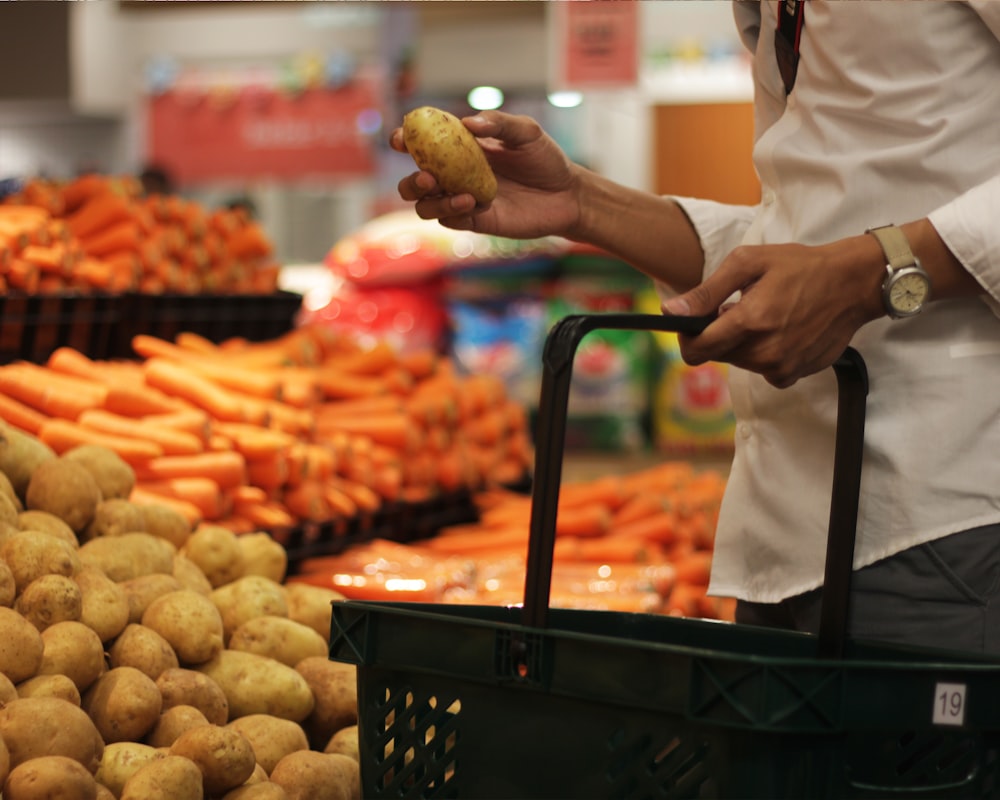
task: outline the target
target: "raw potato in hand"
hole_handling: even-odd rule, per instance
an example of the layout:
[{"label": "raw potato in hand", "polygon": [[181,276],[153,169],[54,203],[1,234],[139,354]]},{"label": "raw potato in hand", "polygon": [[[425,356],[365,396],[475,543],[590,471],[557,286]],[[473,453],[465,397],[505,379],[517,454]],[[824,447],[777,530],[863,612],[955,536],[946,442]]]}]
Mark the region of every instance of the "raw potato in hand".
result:
[{"label": "raw potato in hand", "polygon": [[492,201],[497,193],[497,180],[476,138],[454,114],[429,106],[423,106],[408,112],[403,119],[402,131],[405,147],[420,169],[430,172],[444,191],[454,194],[471,193],[479,205],[484,205]]}]

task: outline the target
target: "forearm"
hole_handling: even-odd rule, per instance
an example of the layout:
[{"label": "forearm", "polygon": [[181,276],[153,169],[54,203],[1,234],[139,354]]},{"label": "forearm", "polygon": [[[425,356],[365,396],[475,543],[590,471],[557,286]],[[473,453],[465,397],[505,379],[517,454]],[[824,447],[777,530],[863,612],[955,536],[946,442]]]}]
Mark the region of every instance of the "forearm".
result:
[{"label": "forearm", "polygon": [[599,247],[629,263],[638,270],[678,291],[685,291],[701,281],[705,258],[698,235],[686,214],[672,199],[621,186],[593,172],[582,169],[577,182],[580,211],[578,222],[566,236],[571,239]]}]

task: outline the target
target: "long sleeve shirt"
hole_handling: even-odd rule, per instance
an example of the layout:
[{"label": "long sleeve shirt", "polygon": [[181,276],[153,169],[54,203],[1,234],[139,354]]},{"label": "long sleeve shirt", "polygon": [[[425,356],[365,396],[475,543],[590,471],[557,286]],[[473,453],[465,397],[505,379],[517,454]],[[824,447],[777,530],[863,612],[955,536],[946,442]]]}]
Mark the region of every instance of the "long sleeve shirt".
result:
[{"label": "long sleeve shirt", "polygon": [[[976,526],[1000,522],[1000,2],[807,2],[796,83],[787,96],[777,65],[774,44],[778,2],[734,2],[734,17],[753,60],[755,120],[754,162],[762,185],[761,204],[752,208],[677,197],[700,237],[709,275],[735,245],[791,242],[821,244],[861,233],[870,227],[928,217],[950,250],[983,287],[983,297],[934,301],[918,316],[903,320],[879,319],[862,327],[851,342],[867,363],[870,380],[855,559],[857,568],[921,543]],[[831,490],[838,387],[831,369],[778,390],[757,375],[730,367],[730,389],[736,421],[735,452],[716,537],[711,593],[770,603],[822,584]]]}]

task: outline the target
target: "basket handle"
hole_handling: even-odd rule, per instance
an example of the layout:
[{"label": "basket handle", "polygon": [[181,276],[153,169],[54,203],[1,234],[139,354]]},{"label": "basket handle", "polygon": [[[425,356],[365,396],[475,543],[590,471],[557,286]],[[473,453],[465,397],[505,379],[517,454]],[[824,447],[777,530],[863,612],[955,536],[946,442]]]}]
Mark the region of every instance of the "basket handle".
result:
[{"label": "basket handle", "polygon": [[[690,317],[627,313],[572,314],[558,321],[548,333],[542,356],[542,371],[531,504],[530,534],[522,615],[523,625],[541,629],[547,626],[557,514],[573,359],[580,342],[587,333],[600,329],[664,331],[696,336],[714,320],[714,316]],[[850,347],[834,365],[839,390],[837,435],[824,594],[818,647],[822,655],[836,656],[842,652],[847,628],[847,608],[856,529],[868,378],[863,359]]]}]

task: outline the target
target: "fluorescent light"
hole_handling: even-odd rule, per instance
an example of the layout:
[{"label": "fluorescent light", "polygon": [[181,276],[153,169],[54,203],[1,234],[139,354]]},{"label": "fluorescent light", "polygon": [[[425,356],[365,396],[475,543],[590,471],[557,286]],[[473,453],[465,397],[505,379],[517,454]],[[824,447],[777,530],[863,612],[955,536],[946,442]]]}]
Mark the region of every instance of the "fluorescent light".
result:
[{"label": "fluorescent light", "polygon": [[578,106],[582,103],[583,97],[580,92],[568,91],[557,91],[549,94],[547,98],[550,104],[559,108],[573,108]]},{"label": "fluorescent light", "polygon": [[471,107],[477,110],[484,110],[500,108],[504,101],[504,94],[499,88],[490,86],[480,86],[473,89],[469,92],[467,97],[468,103]]}]

